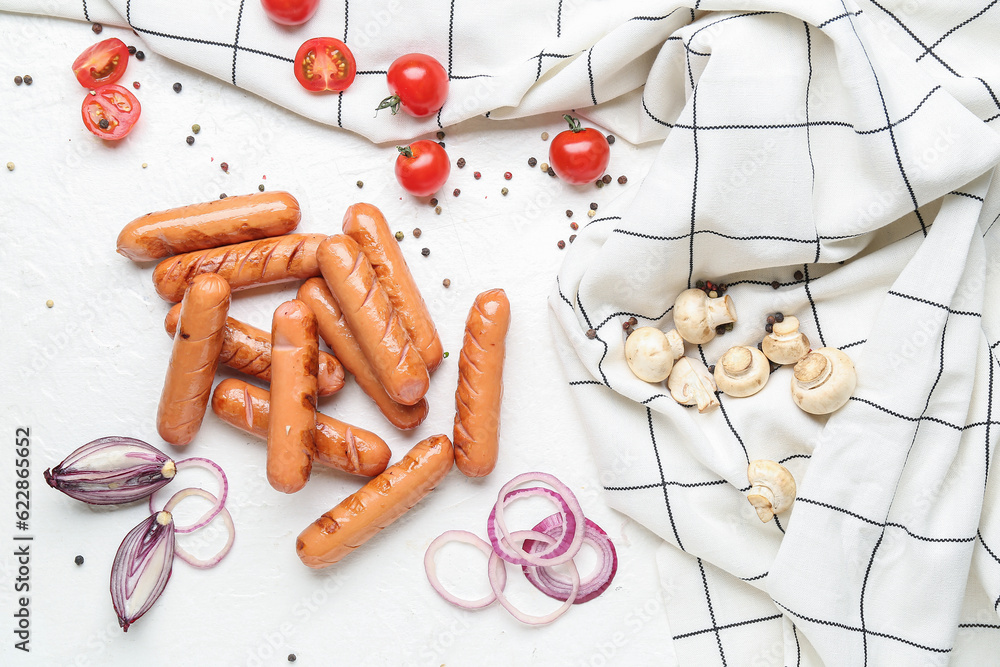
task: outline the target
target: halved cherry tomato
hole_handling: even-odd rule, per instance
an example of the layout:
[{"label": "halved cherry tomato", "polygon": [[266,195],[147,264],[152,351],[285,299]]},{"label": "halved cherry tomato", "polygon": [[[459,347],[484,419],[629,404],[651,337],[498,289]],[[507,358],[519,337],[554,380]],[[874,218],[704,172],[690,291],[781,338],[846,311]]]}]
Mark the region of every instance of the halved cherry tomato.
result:
[{"label": "halved cherry tomato", "polygon": [[141,111],[140,104],[133,94],[121,86],[112,84],[100,87],[86,95],[82,107],[83,122],[89,131],[102,139],[117,140],[126,136],[139,118]]},{"label": "halved cherry tomato", "polygon": [[570,129],[559,133],[550,144],[549,161],[557,176],[569,183],[579,185],[593,182],[604,174],[610,159],[610,149],[607,138],[598,130],[591,128],[582,128],[578,120],[568,115],[563,115],[564,119],[569,123]]},{"label": "halved cherry tomato", "polygon": [[356,61],[350,49],[340,40],[328,37],[320,37],[307,40],[299,48],[294,59],[295,76],[302,86],[311,91],[343,91],[353,83],[356,75]]},{"label": "halved cherry tomato", "polygon": [[122,77],[128,64],[129,54],[126,44],[117,38],[110,38],[93,45],[80,54],[73,63],[72,68],[80,84],[89,89],[94,89],[101,86],[114,83]]},{"label": "halved cherry tomato", "polygon": [[449,83],[447,71],[437,60],[430,56],[418,53],[411,53],[398,58],[388,67],[387,80],[391,96],[381,102],[377,109],[390,108],[393,116],[399,111],[400,105],[407,114],[419,118],[430,116],[437,112],[444,104],[448,95]]},{"label": "halved cherry tomato", "polygon": [[406,191],[417,196],[429,196],[438,190],[446,181],[450,173],[450,160],[445,150],[438,143],[428,140],[419,140],[405,147],[396,147],[399,151],[395,164],[395,173],[397,180]]},{"label": "halved cherry tomato", "polygon": [[318,8],[319,0],[261,0],[264,11],[271,20],[283,25],[300,25],[308,21],[315,13]]}]

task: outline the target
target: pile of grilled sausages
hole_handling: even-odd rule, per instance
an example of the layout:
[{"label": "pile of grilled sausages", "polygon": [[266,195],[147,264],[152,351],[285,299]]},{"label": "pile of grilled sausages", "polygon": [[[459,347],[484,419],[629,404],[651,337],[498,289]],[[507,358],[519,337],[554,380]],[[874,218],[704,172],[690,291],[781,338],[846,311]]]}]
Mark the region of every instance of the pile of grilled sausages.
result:
[{"label": "pile of grilled sausages", "polygon": [[[497,463],[502,370],[511,309],[503,289],[492,289],[477,296],[468,316],[459,366],[453,446],[447,435],[435,435],[420,442],[399,462],[387,468],[392,451],[379,436],[316,411],[317,398],[341,390],[347,369],[389,422],[399,429],[413,429],[425,419],[430,375],[443,359],[443,349],[431,316],[382,213],[371,204],[357,203],[346,209],[342,235],[293,234],[302,216],[297,200],[286,192],[273,192],[232,197],[141,216],[127,225],[118,236],[117,252],[135,261],[161,260],[153,272],[154,288],[163,299],[177,304],[167,313],[165,327],[174,340],[157,414],[157,429],[164,440],[179,447],[191,442],[201,426],[210,398],[215,415],[239,429],[267,439],[266,471],[269,484],[278,491],[292,494],[306,485],[314,462],[373,479],[302,531],[295,547],[304,564],[318,569],[335,563],[395,520],[435,487],[455,463],[466,476],[477,477],[489,474]],[[232,292],[287,281],[302,281],[296,297],[275,309],[270,334],[227,316]],[[271,385],[269,390],[231,378],[212,387],[219,362]],[[318,349],[321,337],[333,354]]]}]

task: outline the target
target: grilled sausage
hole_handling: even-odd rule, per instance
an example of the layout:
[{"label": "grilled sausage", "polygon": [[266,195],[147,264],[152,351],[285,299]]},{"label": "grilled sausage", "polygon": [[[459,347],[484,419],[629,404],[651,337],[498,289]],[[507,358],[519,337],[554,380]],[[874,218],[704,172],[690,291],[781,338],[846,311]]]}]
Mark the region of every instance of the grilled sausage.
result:
[{"label": "grilled sausage", "polygon": [[312,568],[322,568],[336,563],[401,516],[434,488],[451,468],[454,459],[452,444],[445,435],[436,435],[422,441],[415,446],[398,462],[308,526],[299,536],[296,543],[296,550],[303,563]]},{"label": "grilled sausage", "polygon": [[[268,383],[271,379],[271,342],[269,333],[230,317],[226,321],[224,342],[219,363]],[[344,368],[337,358],[324,351],[320,351],[317,380],[319,397],[331,395],[343,388],[345,380]],[[173,338],[179,317],[180,304],[172,306],[165,319],[165,330]]]},{"label": "grilled sausage", "polygon": [[175,445],[189,444],[199,429],[206,410],[224,339],[224,329],[230,302],[230,288],[224,279],[210,273],[192,280],[181,304],[179,332],[174,340],[157,412],[157,430],[164,440]]},{"label": "grilled sausage", "polygon": [[[368,477],[376,476],[385,470],[391,456],[391,451],[387,444],[377,435],[317,412],[314,462],[352,474]],[[263,438],[267,437],[270,406],[270,396],[269,391],[230,377],[217,385],[212,397],[212,409],[219,418],[243,431]]]},{"label": "grilled sausage", "polygon": [[241,195],[147,214],[132,221],[122,229],[117,240],[117,252],[135,261],[147,261],[187,252],[287,234],[298,226],[301,216],[298,201],[290,193],[277,191],[260,194]]},{"label": "grilled sausage", "polygon": [[468,315],[462,350],[460,355],[458,384],[456,392],[456,413],[454,427],[454,447],[457,467],[468,477],[481,477],[490,473],[496,465],[498,456],[500,411],[503,392],[502,374],[505,355],[505,340],[510,321],[510,305],[503,289],[493,289],[478,295]]},{"label": "grilled sausage", "polygon": [[340,305],[345,318],[359,345],[385,390],[394,401],[407,405],[414,405],[425,395],[429,386],[428,371],[418,351],[413,347],[372,267],[356,242],[344,235],[330,236],[320,244],[316,254],[325,281]]},{"label": "grilled sausage", "polygon": [[371,204],[359,203],[348,207],[343,220],[343,232],[357,242],[367,257],[412,343],[418,350],[429,372],[433,371],[443,360],[443,347],[430,314],[404,258],[400,248],[380,210]]},{"label": "grilled sausage", "polygon": [[322,278],[310,278],[300,286],[296,297],[310,306],[317,318],[319,334],[361,388],[373,401],[389,422],[399,429],[412,429],[422,423],[428,412],[428,405],[425,398],[410,406],[395,402],[385,391],[360,348],[344,318],[340,308],[325,282]]},{"label": "grilled sausage", "polygon": [[311,469],[312,455],[315,448],[318,354],[318,342],[316,320],[310,309],[302,301],[292,300],[280,305],[274,313],[272,327],[272,363],[271,400],[267,446],[267,478],[273,488],[284,493],[293,493],[301,489],[308,480]]},{"label": "grilled sausage", "polygon": [[159,263],[153,273],[153,281],[157,292],[163,299],[173,302],[180,301],[189,281],[196,275],[215,272],[227,281],[233,291],[264,285],[308,278],[319,274],[315,251],[325,236],[321,234],[291,234],[283,236],[192,252],[166,259]]}]

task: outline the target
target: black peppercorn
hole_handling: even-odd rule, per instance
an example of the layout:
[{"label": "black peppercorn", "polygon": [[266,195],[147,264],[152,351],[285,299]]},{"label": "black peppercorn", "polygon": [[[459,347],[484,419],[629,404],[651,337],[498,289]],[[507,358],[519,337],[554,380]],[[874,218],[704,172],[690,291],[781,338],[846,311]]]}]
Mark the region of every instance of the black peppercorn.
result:
[{"label": "black peppercorn", "polygon": [[437,139],[442,140],[445,138],[445,133],[442,131],[438,131],[436,134]]},{"label": "black peppercorn", "polygon": [[622,185],[626,184],[628,179],[625,175],[622,175],[618,177],[617,182]]},{"label": "black peppercorn", "polygon": [[23,77],[23,81],[25,85],[32,85],[33,81],[33,79],[31,75],[24,75]]},{"label": "black peppercorn", "polygon": [[603,183],[606,184],[610,184],[612,180],[612,178],[609,174],[605,174],[602,179]]},{"label": "black peppercorn", "polygon": [[92,26],[92,30],[95,34],[99,34],[103,31],[103,26],[99,23],[94,23]]},{"label": "black peppercorn", "polygon": [[774,289],[776,290],[780,288],[780,283],[777,281],[773,281],[771,284],[772,289]]},{"label": "black peppercorn", "polygon": [[607,135],[607,140],[609,144],[614,144],[616,139],[614,135]]},{"label": "black peppercorn", "polygon": [[531,167],[535,167],[537,163],[537,159],[533,157],[529,157],[527,162],[530,168]]},{"label": "black peppercorn", "polygon": [[805,277],[802,271],[796,271],[794,274],[794,279],[797,280],[801,280]]},{"label": "black peppercorn", "polygon": [[108,120],[104,118],[102,118],[98,123],[98,124],[101,129],[105,129],[105,130],[109,128],[110,124]]},{"label": "black peppercorn", "polygon": [[597,209],[598,211],[598,205],[596,202],[592,202],[590,205],[590,210],[596,211]]},{"label": "black peppercorn", "polygon": [[23,84],[23,79],[20,75],[16,75],[14,78],[14,83],[19,86]]},{"label": "black peppercorn", "polygon": [[784,318],[784,314],[780,312],[776,312],[774,316],[776,322],[783,322]]},{"label": "black peppercorn", "polygon": [[182,89],[182,84],[178,82],[175,82],[172,87],[175,93],[180,93]]},{"label": "black peppercorn", "polygon": [[571,218],[573,215],[573,214],[572,210],[566,210],[566,216],[567,218]]},{"label": "black peppercorn", "polygon": [[194,137],[190,135],[186,137],[186,142],[188,145],[192,145],[195,141]]},{"label": "black peppercorn", "polygon": [[466,164],[466,160],[464,158],[460,157],[457,161],[456,165],[460,168],[464,168]]},{"label": "black peppercorn", "polygon": [[79,566],[83,564],[84,562],[84,557],[81,555],[77,555],[74,560],[75,564]]},{"label": "black peppercorn", "polygon": [[769,323],[765,325],[765,330],[768,334],[773,332],[773,324]]},{"label": "black peppercorn", "polygon": [[424,247],[421,251],[422,256],[426,257],[429,256],[430,252],[429,248]]},{"label": "black peppercorn", "polygon": [[128,46],[127,48],[129,55],[134,55],[138,52],[137,51],[135,46]]},{"label": "black peppercorn", "polygon": [[141,61],[144,60],[145,56],[144,52],[140,50],[137,50],[135,54],[136,59]]},{"label": "black peppercorn", "polygon": [[774,315],[768,315],[766,319],[766,324],[771,324],[775,323],[776,319]]},{"label": "black peppercorn", "polygon": [[595,329],[591,328],[587,330],[586,334],[587,338],[591,339],[595,339],[597,335],[597,333]]},{"label": "black peppercorn", "polygon": [[438,202],[437,198],[431,198],[429,202],[430,207],[434,207],[438,205]]}]

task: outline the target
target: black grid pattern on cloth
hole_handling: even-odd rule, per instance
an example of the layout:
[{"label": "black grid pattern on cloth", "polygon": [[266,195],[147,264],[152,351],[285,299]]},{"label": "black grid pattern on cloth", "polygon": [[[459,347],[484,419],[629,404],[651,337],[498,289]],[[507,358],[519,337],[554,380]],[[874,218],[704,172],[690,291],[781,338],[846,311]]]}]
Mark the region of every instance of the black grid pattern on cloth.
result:
[{"label": "black grid pattern on cloth", "polygon": [[[689,254],[688,287],[692,284],[696,252],[695,239],[702,234],[724,238],[737,247],[756,242],[816,245],[815,263],[819,262],[823,241],[852,238],[859,235],[800,238],[771,235],[736,236],[698,227],[699,166],[702,159],[699,132],[720,131],[734,132],[803,129],[814,184],[816,167],[812,162],[812,131],[816,128],[846,129],[859,136],[886,133],[893,148],[900,178],[924,237],[930,225],[925,221],[897,144],[896,129],[918,115],[927,102],[943,88],[939,85],[931,86],[913,108],[899,118],[892,118],[874,64],[868,59],[885,123],[875,128],[859,128],[847,121],[813,118],[807,101],[812,78],[812,26],[804,22],[808,75],[804,123],[700,125],[698,121],[698,93],[690,58],[710,55],[693,50],[689,45],[697,31],[689,38],[670,37],[684,45],[686,74],[690,88],[690,123],[669,122],[649,107],[644,95],[639,96],[644,114],[655,123],[673,129],[690,131],[692,143],[690,225],[686,234],[658,235],[618,226],[611,229],[611,233],[656,242],[686,242]],[[698,559],[705,604],[712,625],[673,636],[674,641],[711,634],[715,637],[721,664],[728,664],[723,639],[725,629],[790,618],[795,624],[817,624],[861,635],[866,665],[870,638],[892,642],[932,654],[948,654],[953,648],[922,643],[919,637],[908,637],[904,631],[873,626],[865,616],[865,598],[874,560],[887,530],[897,531],[908,539],[947,548],[975,543],[1000,568],[1000,552],[988,545],[981,532],[970,535],[924,535],[897,521],[880,521],[818,499],[799,496],[798,501],[882,529],[868,560],[859,601],[860,625],[805,614],[775,602],[782,613],[750,617],[721,625],[716,622],[712,590],[702,560]],[[612,493],[639,493],[659,491],[676,545],[686,552],[671,504],[672,493],[743,493],[749,488],[737,489],[725,479],[668,479],[664,472],[661,449],[649,404],[658,399],[672,400],[667,393],[655,393],[638,402],[645,406],[651,448],[658,467],[659,479],[628,485],[604,485],[605,491]],[[946,320],[940,339],[940,367],[920,415],[909,416],[864,396],[854,396],[851,400],[911,425],[915,442],[918,430],[924,425],[961,431],[984,428],[987,474],[989,470],[991,429],[1000,422],[993,420],[993,367],[990,363],[986,419],[962,424],[929,413],[932,397],[945,369]],[[608,352],[608,343],[600,338],[601,329],[611,321],[620,326],[619,318],[635,317],[648,322],[658,322],[670,313],[672,306],[661,313],[637,313],[619,310],[594,323],[579,293],[575,295],[576,308],[560,287],[558,293],[563,303],[583,317],[588,327],[598,332],[592,343],[603,347],[597,367],[603,381],[579,379],[568,382],[577,391],[589,391],[587,384],[612,388],[602,367]],[[828,345],[823,332],[821,308],[809,289],[818,279],[810,276],[808,264],[802,265],[803,279],[779,284],[779,288],[803,284],[821,345]],[[955,75],[959,75],[933,51],[953,33],[992,9],[1000,0],[994,0],[973,17],[952,29],[927,46],[895,16],[891,16],[925,51],[924,55],[930,55]],[[981,313],[957,309],[922,296],[890,290],[889,296],[945,311],[948,316],[982,318]],[[853,30],[863,50],[864,45],[852,22],[863,10],[849,11],[845,4],[843,12],[819,24],[820,30],[841,19]],[[992,630],[1000,628],[1000,624],[980,623],[960,623],[959,628]],[[724,404],[719,406],[733,435],[742,445],[742,438],[725,411]],[[948,194],[983,202],[983,196],[954,190]],[[797,629],[793,626],[797,665],[802,660]],[[778,462],[811,458],[810,454],[788,454]],[[838,346],[843,350],[862,346],[868,341],[861,339]],[[1000,110],[1000,102],[987,82],[978,78]],[[621,220],[621,216],[605,216],[585,225]],[[723,18],[720,22],[768,12],[749,12]],[[771,285],[765,281],[744,280],[728,284]],[[739,579],[750,582],[766,578],[767,572]],[[999,590],[993,608],[1000,609]],[[597,101],[590,78],[592,101]],[[588,51],[588,71],[593,54]],[[775,525],[784,532],[777,516]],[[721,404],[726,397],[717,391]],[[889,13],[875,1],[873,5]]]}]

